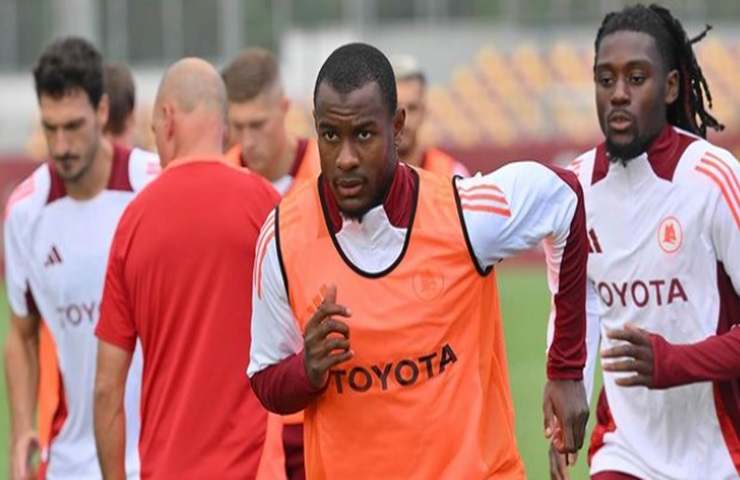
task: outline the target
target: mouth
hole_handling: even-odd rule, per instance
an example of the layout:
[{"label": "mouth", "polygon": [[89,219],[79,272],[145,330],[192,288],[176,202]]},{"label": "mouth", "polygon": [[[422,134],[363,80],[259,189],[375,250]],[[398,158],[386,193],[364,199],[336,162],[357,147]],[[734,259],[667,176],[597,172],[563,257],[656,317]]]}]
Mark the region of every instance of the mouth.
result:
[{"label": "mouth", "polygon": [[67,168],[74,164],[79,159],[76,157],[71,157],[67,157],[56,158],[55,160],[57,164],[59,164],[64,167]]},{"label": "mouth", "polygon": [[362,179],[354,178],[340,178],[334,181],[337,193],[341,196],[346,198],[349,197],[356,197],[361,191],[364,185],[364,181]]},{"label": "mouth", "polygon": [[607,123],[609,130],[615,133],[628,133],[631,129],[634,124],[632,116],[624,112],[619,111],[611,114],[607,117]]}]

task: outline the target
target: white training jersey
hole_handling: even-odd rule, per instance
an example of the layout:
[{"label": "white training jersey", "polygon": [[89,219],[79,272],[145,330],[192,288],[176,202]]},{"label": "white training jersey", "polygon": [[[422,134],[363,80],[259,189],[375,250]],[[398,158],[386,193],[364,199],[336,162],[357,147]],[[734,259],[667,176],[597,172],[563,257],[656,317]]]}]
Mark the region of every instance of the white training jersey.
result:
[{"label": "white training jersey", "polygon": [[[79,201],[66,195],[63,182],[51,164],[42,165],[16,189],[9,199],[6,211],[4,234],[7,291],[11,309],[17,316],[26,317],[37,311],[48,327],[55,342],[63,392],[54,423],[48,450],[42,453],[42,461],[47,462],[47,478],[81,480],[101,478],[96,452],[93,428],[93,398],[97,345],[94,329],[98,319],[109,249],[119,218],[130,201],[159,172],[159,161],[156,155],[137,149],[129,151],[115,146],[109,185],[91,200]],[[129,478],[138,478],[139,466],[138,453],[141,356],[138,349],[133,359],[126,387],[125,409],[126,415],[126,467]]]},{"label": "white training jersey", "polygon": [[[600,336],[602,350],[619,343],[606,338],[606,331],[631,324],[662,336],[670,343],[689,344],[729,330],[732,326],[721,312],[740,306],[740,165],[729,152],[674,127],[666,127],[647,152],[625,164],[609,162],[604,144],[578,157],[570,167],[578,174],[584,192],[590,249],[588,271],[590,287],[589,338],[589,360],[593,363]],[[617,374],[604,372],[604,387],[597,411],[598,421],[591,444],[591,473],[617,471],[648,479],[740,479],[740,415],[737,382],[697,383],[661,390],[616,386]]]},{"label": "white training jersey", "polygon": [[[547,246],[546,254],[553,304],[556,311],[573,309],[583,297],[583,290],[572,297],[561,293],[559,280],[572,283],[571,276],[578,270],[569,264],[577,264],[579,259],[570,257],[571,232],[584,226],[575,223],[580,217],[575,213],[581,202],[574,177],[572,186],[558,171],[535,162],[515,162],[486,175],[479,174],[456,181],[463,221],[476,262],[482,270],[492,267],[502,260],[532,248],[544,239]],[[282,274],[275,233],[274,211],[266,220],[257,243],[253,294],[251,359],[247,371],[249,377],[303,350],[303,337],[293,314]],[[390,218],[400,209],[408,208],[407,202],[389,201],[366,212],[361,221],[343,216],[341,227],[335,236],[338,246],[349,261],[360,269],[372,273],[386,270],[401,256],[409,229],[407,225],[396,225]]]}]

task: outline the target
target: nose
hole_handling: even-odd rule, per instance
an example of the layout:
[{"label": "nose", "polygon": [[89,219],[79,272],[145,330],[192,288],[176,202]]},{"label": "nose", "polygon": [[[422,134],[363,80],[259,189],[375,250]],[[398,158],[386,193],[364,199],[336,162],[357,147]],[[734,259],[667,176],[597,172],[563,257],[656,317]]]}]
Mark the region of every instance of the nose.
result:
[{"label": "nose", "polygon": [[614,105],[624,105],[629,104],[630,100],[630,95],[629,88],[626,81],[622,79],[618,79],[615,84],[611,97],[611,103]]},{"label": "nose", "polygon": [[63,129],[56,129],[49,138],[49,153],[54,157],[61,157],[69,153],[69,142],[65,133]]},{"label": "nose", "polygon": [[353,170],[355,168],[359,165],[359,159],[350,142],[348,141],[344,141],[341,146],[339,154],[337,158],[337,166],[340,170],[347,171]]},{"label": "nose", "polygon": [[242,141],[241,141],[243,149],[248,150],[249,150],[253,149],[256,143],[256,135],[252,133],[247,131],[242,136]]}]

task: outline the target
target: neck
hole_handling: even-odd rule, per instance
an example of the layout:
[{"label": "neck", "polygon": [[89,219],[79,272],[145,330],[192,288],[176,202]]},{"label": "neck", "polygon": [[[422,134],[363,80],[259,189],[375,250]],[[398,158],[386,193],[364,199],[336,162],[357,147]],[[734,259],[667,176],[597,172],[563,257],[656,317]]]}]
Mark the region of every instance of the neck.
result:
[{"label": "neck", "polygon": [[208,129],[201,125],[197,125],[198,128],[183,130],[179,137],[179,141],[175,141],[174,159],[189,157],[203,157],[207,158],[223,156],[222,130],[218,129]]},{"label": "neck", "polygon": [[77,200],[86,200],[94,197],[105,188],[109,181],[111,173],[113,160],[113,147],[109,141],[101,137],[95,156],[89,168],[82,177],[72,182],[65,181],[64,186],[68,196]]},{"label": "neck", "polygon": [[278,156],[278,161],[273,163],[269,164],[263,176],[267,179],[272,182],[276,181],[290,173],[294,163],[298,147],[298,137],[286,135],[281,151]]}]

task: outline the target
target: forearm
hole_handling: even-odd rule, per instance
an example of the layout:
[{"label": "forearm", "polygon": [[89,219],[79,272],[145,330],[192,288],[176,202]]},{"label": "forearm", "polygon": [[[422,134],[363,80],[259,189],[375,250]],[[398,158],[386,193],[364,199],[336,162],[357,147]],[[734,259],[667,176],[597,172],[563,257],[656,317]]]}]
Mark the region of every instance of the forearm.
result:
[{"label": "forearm", "polygon": [[544,243],[549,276],[548,280],[552,292],[553,318],[552,341],[549,346],[547,361],[547,375],[549,380],[579,380],[583,378],[583,369],[586,363],[587,355],[586,341],[587,325],[586,305],[587,275],[586,271],[587,251],[585,244],[585,231],[582,226],[583,213],[582,208],[575,211],[571,226],[566,242],[556,245],[548,241]]},{"label": "forearm", "polygon": [[271,412],[283,415],[294,413],[303,410],[322,394],[323,389],[316,389],[311,385],[306,372],[304,360],[304,352],[302,351],[284,359],[278,363],[268,367],[252,375],[250,379],[252,387],[256,395],[265,408]]},{"label": "forearm", "polygon": [[5,372],[10,406],[11,424],[11,434],[14,438],[18,434],[34,429],[34,415],[37,398],[37,393],[39,373],[38,344],[37,337],[26,339],[16,330],[11,328],[6,340],[5,351]]},{"label": "forearm", "polygon": [[94,430],[99,462],[104,478],[108,479],[125,479],[125,426],[124,393],[123,386],[117,387],[96,387],[94,409]]},{"label": "forearm", "polygon": [[710,381],[726,381],[740,378],[740,329],[732,329],[727,334],[711,336],[702,341],[691,344],[680,345],[670,343],[658,335],[651,335],[654,357],[654,363],[653,384],[654,388],[667,388],[699,382]]}]

